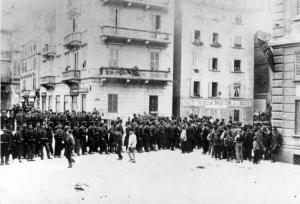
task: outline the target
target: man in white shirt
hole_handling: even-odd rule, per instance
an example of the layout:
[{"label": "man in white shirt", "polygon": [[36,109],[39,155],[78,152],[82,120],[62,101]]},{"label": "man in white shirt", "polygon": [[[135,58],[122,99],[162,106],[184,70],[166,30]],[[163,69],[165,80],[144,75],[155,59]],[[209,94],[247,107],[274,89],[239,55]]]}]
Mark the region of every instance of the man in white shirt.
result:
[{"label": "man in white shirt", "polygon": [[137,139],[135,134],[134,133],[132,128],[129,128],[129,132],[128,147],[128,152],[127,150],[130,159],[129,162],[135,163],[135,150],[137,142]]}]

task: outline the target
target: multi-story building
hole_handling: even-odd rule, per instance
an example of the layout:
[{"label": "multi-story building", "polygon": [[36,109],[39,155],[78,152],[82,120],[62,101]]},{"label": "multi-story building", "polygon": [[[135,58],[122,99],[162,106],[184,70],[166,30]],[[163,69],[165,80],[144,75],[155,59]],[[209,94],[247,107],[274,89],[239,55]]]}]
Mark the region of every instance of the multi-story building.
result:
[{"label": "multi-story building", "polygon": [[254,66],[254,36],[255,32],[250,23],[251,21],[250,15],[252,15],[255,10],[246,8],[249,1],[241,0],[220,1],[202,0],[191,0],[185,1],[177,0],[175,4],[174,73],[173,114],[183,116],[187,116],[191,114],[197,114],[201,116],[211,116],[215,118],[222,118],[226,119],[230,116],[236,121],[247,123],[253,121],[253,96]]},{"label": "multi-story building", "polygon": [[275,0],[273,6],[273,23],[274,33],[273,38],[270,44],[273,50],[274,62],[274,69],[272,83],[272,122],[273,126],[278,127],[279,131],[283,134],[283,147],[280,153],[280,159],[287,162],[300,164],[300,0]]},{"label": "multi-story building", "polygon": [[43,59],[41,66],[40,88],[41,100],[41,109],[46,110],[51,109],[56,112],[69,111],[92,111],[96,109],[108,118],[114,118],[118,116],[126,118],[134,113],[156,113],[170,116],[172,112],[173,41],[173,1],[149,0],[145,1],[139,0],[132,1],[122,0],[93,0],[88,2],[80,1],[69,1],[66,5],[64,1],[57,1],[57,5],[53,12],[48,15],[44,34],[42,36],[42,50],[41,55]]},{"label": "multi-story building", "polygon": [[273,63],[268,62],[270,58],[266,58],[266,52],[270,51],[267,43],[271,39],[271,35],[262,31],[258,31],[255,36],[254,60],[254,111],[257,113],[265,113],[269,117],[271,113],[271,76],[272,76],[271,72]]},{"label": "multi-story building", "polygon": [[40,48],[39,41],[37,40],[30,40],[30,41],[23,45],[22,46],[22,54],[21,77],[20,83],[21,95],[21,101],[27,105],[30,105],[36,107],[34,108],[39,108],[39,102],[40,98],[39,89],[39,77],[41,58]]},{"label": "multi-story building", "polygon": [[19,103],[20,75],[20,51],[18,50],[13,42],[14,42],[17,32],[13,30],[9,30],[1,29],[1,101],[0,99],[1,106],[1,110],[9,109],[13,105]]}]

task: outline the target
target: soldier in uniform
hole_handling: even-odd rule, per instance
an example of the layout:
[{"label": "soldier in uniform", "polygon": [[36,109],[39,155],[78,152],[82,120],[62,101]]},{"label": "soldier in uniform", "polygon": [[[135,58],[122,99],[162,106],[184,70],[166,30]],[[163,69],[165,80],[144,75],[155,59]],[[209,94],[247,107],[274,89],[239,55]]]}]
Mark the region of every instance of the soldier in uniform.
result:
[{"label": "soldier in uniform", "polygon": [[42,161],[44,158],[44,150],[43,152],[44,147],[45,147],[48,159],[53,159],[50,157],[50,153],[49,142],[48,142],[49,140],[47,136],[47,133],[45,125],[43,125],[42,128],[38,128],[40,129],[38,134],[39,134],[40,138],[39,136],[40,144],[40,150],[39,150]]},{"label": "soldier in uniform", "polygon": [[36,135],[34,130],[32,124],[30,124],[27,132],[27,143],[28,157],[28,161],[34,161],[34,156],[36,148],[36,144],[37,140],[36,139]]},{"label": "soldier in uniform", "polygon": [[21,158],[23,149],[23,140],[22,135],[20,131],[20,127],[17,127],[17,130],[13,136],[14,149],[13,154],[13,158],[18,158],[19,162],[22,162]]},{"label": "soldier in uniform", "polygon": [[150,132],[149,123],[147,120],[146,124],[143,129],[144,141],[145,141],[144,143],[144,147],[146,152],[149,152],[150,148]]},{"label": "soldier in uniform", "polygon": [[79,133],[80,145],[82,152],[81,151],[82,155],[86,155],[87,153],[86,135],[87,130],[86,129],[86,122],[82,122],[82,123],[79,129]]},{"label": "soldier in uniform", "polygon": [[55,140],[55,146],[54,153],[54,157],[59,157],[60,159],[61,155],[61,152],[63,148],[63,140],[64,132],[62,126],[62,125],[60,122],[59,124],[56,128],[56,131],[54,136]]},{"label": "soldier in uniform", "polygon": [[80,142],[79,131],[79,124],[77,123],[76,122],[73,128],[73,135],[75,142],[75,152],[79,157],[80,155],[80,148],[81,150],[80,146]]},{"label": "soldier in uniform", "polygon": [[48,123],[50,124],[46,124],[46,133],[48,140],[49,150],[51,155],[53,156],[54,153],[53,148],[53,133],[51,125],[54,123]]},{"label": "soldier in uniform", "polygon": [[4,162],[7,166],[9,163],[9,157],[11,145],[12,139],[12,134],[11,130],[7,129],[7,125],[5,124],[3,129],[1,133],[1,141],[0,139],[1,147],[0,145],[1,153],[1,165],[4,165]]},{"label": "soldier in uniform", "polygon": [[89,154],[90,154],[94,153],[95,149],[95,130],[94,125],[95,124],[91,123],[87,131],[88,138]]}]

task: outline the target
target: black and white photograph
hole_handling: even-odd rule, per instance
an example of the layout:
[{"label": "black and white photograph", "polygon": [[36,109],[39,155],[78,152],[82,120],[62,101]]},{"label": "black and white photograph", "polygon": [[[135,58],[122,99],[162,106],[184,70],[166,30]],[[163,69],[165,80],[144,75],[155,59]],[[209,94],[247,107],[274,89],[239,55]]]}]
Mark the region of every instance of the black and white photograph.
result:
[{"label": "black and white photograph", "polygon": [[176,204],[300,204],[300,0],[0,0],[1,15],[0,20],[1,79],[0,118],[0,204]]}]

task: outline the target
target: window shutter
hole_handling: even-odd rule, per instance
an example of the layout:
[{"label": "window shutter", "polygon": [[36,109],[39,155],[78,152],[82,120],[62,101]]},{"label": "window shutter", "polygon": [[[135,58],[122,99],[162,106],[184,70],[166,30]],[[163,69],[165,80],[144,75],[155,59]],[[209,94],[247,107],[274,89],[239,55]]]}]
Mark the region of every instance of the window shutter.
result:
[{"label": "window shutter", "polygon": [[296,0],[296,16],[299,16],[300,14],[300,0]]},{"label": "window shutter", "polygon": [[232,118],[233,120],[234,118],[234,111],[235,110],[231,109],[229,114]]},{"label": "window shutter", "polygon": [[211,70],[212,70],[212,58],[209,58],[208,63],[208,69]]},{"label": "window shutter", "polygon": [[244,121],[243,116],[244,118],[244,110],[241,109],[239,112],[239,120],[240,118],[239,122],[243,122]]},{"label": "window shutter", "polygon": [[234,90],[233,89],[233,84],[230,84],[228,87],[229,96],[230,98],[233,97]]},{"label": "window shutter", "polygon": [[234,72],[234,60],[233,58],[230,62],[230,72]]},{"label": "window shutter", "polygon": [[115,66],[118,67],[119,65],[119,50],[117,49],[115,49]]},{"label": "window shutter", "polygon": [[247,60],[241,60],[241,72],[246,72],[247,70]]},{"label": "window shutter", "polygon": [[209,82],[208,85],[208,97],[212,97],[212,82]]},{"label": "window shutter", "polygon": [[195,40],[195,29],[193,29],[191,33],[191,42],[194,42]]},{"label": "window shutter", "polygon": [[194,82],[195,81],[191,80],[190,87],[190,96],[193,97],[194,95]]},{"label": "window shutter", "polygon": [[247,90],[244,84],[241,84],[241,97],[244,98],[246,97],[246,92]]},{"label": "window shutter", "polygon": [[[300,79],[300,53],[295,53],[295,79],[298,80]],[[300,6],[300,3],[299,4]]]}]

